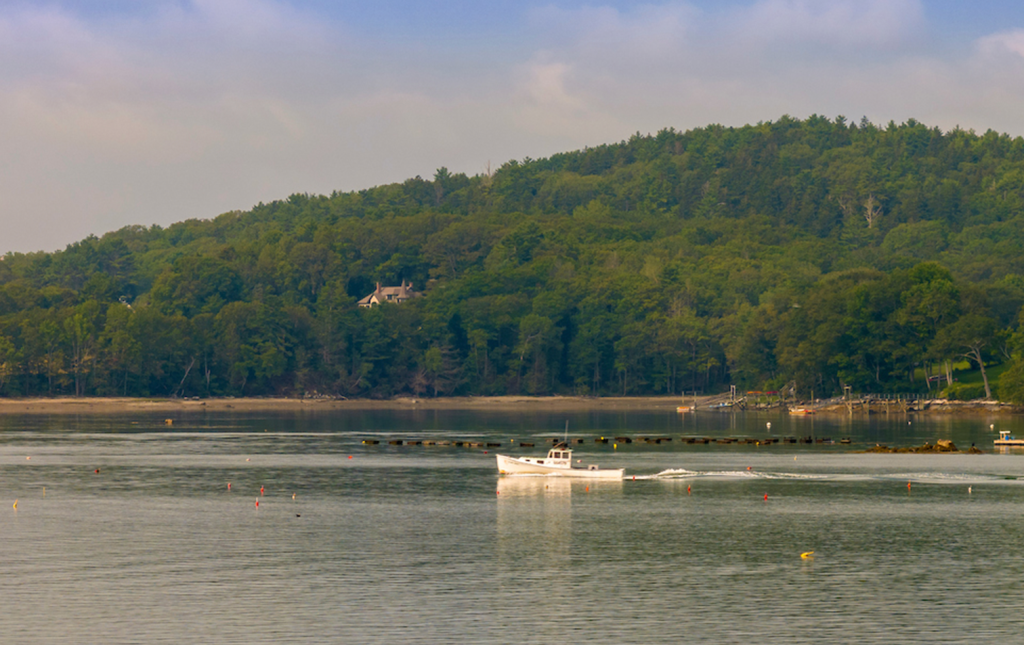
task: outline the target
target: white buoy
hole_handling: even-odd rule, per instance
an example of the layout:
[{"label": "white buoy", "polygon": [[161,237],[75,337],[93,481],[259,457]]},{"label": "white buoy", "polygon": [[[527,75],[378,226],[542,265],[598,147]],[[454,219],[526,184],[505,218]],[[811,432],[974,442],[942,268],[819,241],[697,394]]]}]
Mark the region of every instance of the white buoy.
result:
[{"label": "white buoy", "polygon": [[771,422],[767,422],[766,425],[766,426],[769,430],[771,427]]}]

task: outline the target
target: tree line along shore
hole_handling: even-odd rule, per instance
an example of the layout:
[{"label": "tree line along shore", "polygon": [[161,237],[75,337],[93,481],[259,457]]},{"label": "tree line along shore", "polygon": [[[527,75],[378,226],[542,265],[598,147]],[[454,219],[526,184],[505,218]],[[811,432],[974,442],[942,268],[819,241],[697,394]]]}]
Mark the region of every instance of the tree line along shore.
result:
[{"label": "tree line along shore", "polygon": [[0,397],[255,397],[372,399],[509,396],[672,397],[684,392],[775,391],[806,400],[857,392],[961,400],[982,399],[1024,403],[1024,140],[993,132],[944,131],[915,121],[885,124],[812,116],[731,128],[713,125],[680,133],[672,129],[540,159],[515,160],[473,177],[439,168],[433,177],[326,196],[302,194],[209,219],[189,219],[165,228],[136,226],[83,240],[55,253],[8,253],[0,258]]}]

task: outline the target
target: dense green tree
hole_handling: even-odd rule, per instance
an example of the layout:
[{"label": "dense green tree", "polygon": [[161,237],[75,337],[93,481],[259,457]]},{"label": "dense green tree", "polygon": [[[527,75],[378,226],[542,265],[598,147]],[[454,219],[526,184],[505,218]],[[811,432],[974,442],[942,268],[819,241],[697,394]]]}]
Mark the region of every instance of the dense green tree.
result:
[{"label": "dense green tree", "polygon": [[[929,389],[929,375],[951,382],[954,363],[967,355],[981,369],[1008,360],[1001,391],[1024,391],[1019,312],[1024,304],[1024,140],[992,132],[940,131],[913,120],[883,127],[816,115],[803,120],[787,117],[738,128],[715,125],[680,133],[672,129],[536,160],[511,161],[474,178],[439,167],[433,176],[347,193],[301,194],[208,220],[190,219],[165,228],[136,226],[78,242],[57,253],[6,254],[0,264],[0,392],[7,395],[116,394],[132,396],[258,395],[372,396],[529,393],[652,394],[724,390],[730,385],[825,395],[850,387],[879,393]],[[365,310],[354,305],[378,284],[394,285],[411,282],[424,298]]]}]

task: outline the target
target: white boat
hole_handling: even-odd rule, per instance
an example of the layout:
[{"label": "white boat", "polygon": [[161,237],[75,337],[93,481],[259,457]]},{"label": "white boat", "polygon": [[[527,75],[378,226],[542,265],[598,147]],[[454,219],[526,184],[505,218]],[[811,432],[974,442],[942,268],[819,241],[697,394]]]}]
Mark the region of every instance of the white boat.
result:
[{"label": "white boat", "polygon": [[607,479],[622,479],[624,475],[624,469],[601,469],[595,465],[591,465],[585,468],[577,468],[572,466],[572,451],[565,442],[560,442],[550,449],[546,457],[542,458],[522,457],[513,457],[500,454],[496,455],[498,471],[500,475],[543,475],[569,477]]},{"label": "white boat", "polygon": [[994,445],[999,446],[1024,446],[1024,439],[1018,439],[1013,436],[1009,430],[999,430],[999,439],[994,440]]}]

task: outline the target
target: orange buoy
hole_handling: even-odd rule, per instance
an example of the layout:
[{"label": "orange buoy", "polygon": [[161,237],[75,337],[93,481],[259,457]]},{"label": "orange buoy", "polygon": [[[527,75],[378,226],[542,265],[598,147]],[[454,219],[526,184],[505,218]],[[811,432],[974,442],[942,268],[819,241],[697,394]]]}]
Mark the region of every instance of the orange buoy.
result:
[{"label": "orange buoy", "polygon": [[766,492],[764,496],[764,501],[767,501],[768,499],[768,495]]},{"label": "orange buoy", "polygon": [[907,486],[908,490],[911,490],[911,483],[912,482],[908,481]]},{"label": "orange buoy", "polygon": [[350,455],[349,454],[348,459],[353,459],[353,457],[354,456]]},{"label": "orange buoy", "polygon": [[255,507],[258,508],[259,506],[259,499],[257,498],[255,502]]},{"label": "orange buoy", "polygon": [[94,470],[95,471],[93,472],[98,474],[100,471],[99,467]]},{"label": "orange buoy", "polygon": [[230,490],[231,490],[231,484],[229,481],[227,484],[227,489]]},{"label": "orange buoy", "polygon": [[686,493],[691,494],[691,488],[688,484],[687,491],[688,492]]},{"label": "orange buoy", "polygon": [[260,494],[263,495],[264,493],[264,488],[262,485],[260,489]]}]

